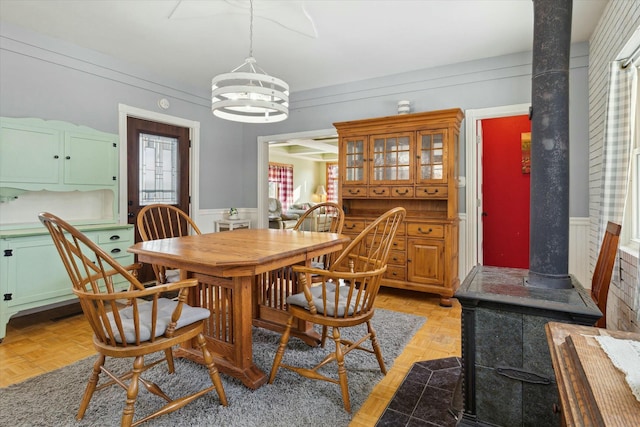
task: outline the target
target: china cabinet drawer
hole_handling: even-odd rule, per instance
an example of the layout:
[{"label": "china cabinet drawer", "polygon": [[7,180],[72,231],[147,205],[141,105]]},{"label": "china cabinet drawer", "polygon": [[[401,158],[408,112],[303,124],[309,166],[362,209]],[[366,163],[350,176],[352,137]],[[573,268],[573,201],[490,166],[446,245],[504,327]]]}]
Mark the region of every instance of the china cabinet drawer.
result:
[{"label": "china cabinet drawer", "polygon": [[389,197],[390,193],[390,189],[389,187],[381,186],[377,186],[373,187],[368,188],[368,196],[371,197]]},{"label": "china cabinet drawer", "polygon": [[348,234],[358,234],[364,230],[366,225],[364,220],[353,220],[346,217],[343,228],[343,233]]},{"label": "china cabinet drawer", "polygon": [[394,280],[399,280],[403,281],[406,280],[406,266],[399,266],[388,264],[387,269],[383,276],[384,278]]},{"label": "china cabinet drawer", "polygon": [[393,241],[391,247],[392,250],[399,250],[404,251],[406,247],[405,242],[406,240],[404,236],[396,236]]},{"label": "china cabinet drawer", "polygon": [[439,224],[417,223],[408,223],[407,226],[409,236],[413,236],[435,238],[444,238],[444,226]]},{"label": "china cabinet drawer", "polygon": [[400,265],[404,267],[406,263],[406,252],[398,250],[391,250],[389,255],[388,264],[391,265]]},{"label": "china cabinet drawer", "polygon": [[414,196],[414,191],[413,187],[409,186],[403,186],[399,187],[390,187],[390,193],[391,197],[395,197],[404,198],[402,197],[410,198]]},{"label": "china cabinet drawer", "polygon": [[418,186],[415,193],[416,197],[424,198],[441,199],[447,199],[449,194],[447,186]]},{"label": "china cabinet drawer", "polygon": [[367,191],[365,187],[359,187],[343,186],[342,190],[343,194],[343,197],[352,197],[350,198],[359,197],[363,197],[363,198],[367,196]]}]

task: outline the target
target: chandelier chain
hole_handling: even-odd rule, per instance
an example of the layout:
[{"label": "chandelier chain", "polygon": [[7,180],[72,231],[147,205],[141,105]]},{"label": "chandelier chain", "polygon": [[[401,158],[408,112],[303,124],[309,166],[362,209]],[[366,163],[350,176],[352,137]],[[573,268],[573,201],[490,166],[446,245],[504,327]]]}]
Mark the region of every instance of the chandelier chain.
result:
[{"label": "chandelier chain", "polygon": [[250,0],[250,34],[249,32],[250,38],[250,43],[249,56],[253,58],[253,0]]}]

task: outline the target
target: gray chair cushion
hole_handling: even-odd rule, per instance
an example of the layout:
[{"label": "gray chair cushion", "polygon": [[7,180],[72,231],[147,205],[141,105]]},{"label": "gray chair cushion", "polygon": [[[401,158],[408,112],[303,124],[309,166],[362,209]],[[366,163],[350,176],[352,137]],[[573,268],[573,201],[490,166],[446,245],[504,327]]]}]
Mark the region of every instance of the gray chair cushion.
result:
[{"label": "gray chair cushion", "polygon": [[[162,336],[165,332],[167,327],[171,321],[171,317],[178,302],[165,298],[158,298],[158,311],[156,323],[155,337]],[[176,328],[177,329],[208,318],[211,315],[208,309],[197,307],[192,307],[183,303],[181,315],[177,323]],[[151,318],[153,305],[151,301],[138,304],[139,312],[140,342],[151,340]],[[119,311],[126,342],[135,344],[136,340],[133,316],[133,307],[129,306]],[[123,343],[113,317],[113,313],[107,313],[111,327],[115,334],[117,343]]]},{"label": "gray chair cushion", "polygon": [[[314,286],[310,288],[313,297],[312,300],[318,312],[330,316],[344,316],[346,310],[348,315],[352,315],[356,308],[353,300],[347,309],[347,297],[349,290],[349,286],[338,286],[339,295],[337,305],[336,302],[336,287],[334,283],[329,282],[325,284],[326,288],[326,303],[322,296],[322,286]],[[303,292],[289,296],[286,300],[288,304],[295,305],[309,309],[308,302]]]}]

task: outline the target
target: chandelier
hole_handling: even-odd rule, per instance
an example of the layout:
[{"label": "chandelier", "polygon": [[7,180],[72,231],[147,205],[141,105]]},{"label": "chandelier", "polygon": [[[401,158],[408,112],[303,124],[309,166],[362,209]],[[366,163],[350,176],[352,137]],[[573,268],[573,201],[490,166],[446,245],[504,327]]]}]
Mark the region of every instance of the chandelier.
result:
[{"label": "chandelier", "polygon": [[258,66],[253,54],[253,1],[250,0],[250,42],[249,57],[245,59],[244,63],[228,73],[220,74],[212,79],[212,111],[215,116],[228,120],[249,123],[271,123],[285,120],[288,116],[288,105],[289,87],[287,83],[280,79],[270,76]]}]

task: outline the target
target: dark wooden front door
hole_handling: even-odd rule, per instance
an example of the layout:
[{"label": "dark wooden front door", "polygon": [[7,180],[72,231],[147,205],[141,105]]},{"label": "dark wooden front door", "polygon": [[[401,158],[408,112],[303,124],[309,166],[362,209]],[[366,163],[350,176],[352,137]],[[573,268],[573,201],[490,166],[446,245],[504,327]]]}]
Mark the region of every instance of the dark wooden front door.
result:
[{"label": "dark wooden front door", "polygon": [[[127,143],[128,209],[128,224],[135,224],[138,213],[143,206],[155,203],[165,203],[178,207],[186,213],[190,214],[189,171],[189,148],[190,144],[189,129],[182,127],[140,119],[128,117],[127,124]],[[154,280],[154,275],[150,266],[145,265],[138,278],[143,282]],[[141,240],[136,226],[135,239],[136,243]]]}]

